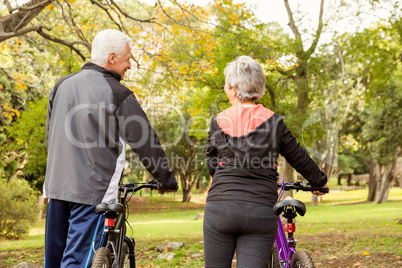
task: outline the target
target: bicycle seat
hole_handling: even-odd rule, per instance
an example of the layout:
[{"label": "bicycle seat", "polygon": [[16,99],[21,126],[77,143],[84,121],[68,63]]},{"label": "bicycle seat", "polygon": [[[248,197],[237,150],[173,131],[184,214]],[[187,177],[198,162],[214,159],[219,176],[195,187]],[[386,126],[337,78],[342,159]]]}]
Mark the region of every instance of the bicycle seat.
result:
[{"label": "bicycle seat", "polygon": [[284,200],[280,201],[274,205],[273,209],[275,214],[278,216],[284,211],[286,207],[294,207],[299,215],[304,216],[306,211],[306,208],[304,203],[298,200],[294,199],[290,197],[288,197]]},{"label": "bicycle seat", "polygon": [[95,209],[96,214],[103,214],[106,212],[114,212],[121,213],[124,211],[124,207],[122,204],[116,203],[106,204],[108,203],[100,203],[102,204],[98,204]]}]

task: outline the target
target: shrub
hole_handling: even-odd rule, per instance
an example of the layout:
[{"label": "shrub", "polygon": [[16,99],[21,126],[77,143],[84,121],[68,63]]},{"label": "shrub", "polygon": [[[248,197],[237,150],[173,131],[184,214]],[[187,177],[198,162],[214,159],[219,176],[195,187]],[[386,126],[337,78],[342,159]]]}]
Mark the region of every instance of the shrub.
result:
[{"label": "shrub", "polygon": [[15,239],[22,238],[27,235],[31,224],[36,220],[39,212],[39,206],[37,202],[37,194],[29,185],[25,180],[14,179],[7,183],[4,179],[0,179],[0,237],[4,237],[10,239]]}]

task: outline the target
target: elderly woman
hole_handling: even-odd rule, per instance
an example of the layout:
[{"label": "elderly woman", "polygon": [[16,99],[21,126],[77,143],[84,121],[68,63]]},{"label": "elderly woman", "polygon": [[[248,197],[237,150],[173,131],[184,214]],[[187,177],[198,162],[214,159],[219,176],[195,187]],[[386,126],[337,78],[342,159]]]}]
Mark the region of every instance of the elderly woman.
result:
[{"label": "elderly woman", "polygon": [[289,163],[315,187],[327,187],[327,176],[323,173],[309,156],[305,149],[296,141],[284,123],[282,118],[262,105],[254,103],[263,96],[265,85],[265,76],[261,67],[255,60],[247,56],[242,56],[227,64],[224,72],[225,76],[225,92],[232,106],[213,118],[210,127],[207,154],[209,171],[213,179],[208,195],[205,209],[204,226],[205,268],[218,267],[230,267],[235,250],[237,258],[237,267],[266,267],[269,256],[277,231],[277,218],[274,214],[272,207],[277,202],[277,161],[280,154],[284,156]]}]

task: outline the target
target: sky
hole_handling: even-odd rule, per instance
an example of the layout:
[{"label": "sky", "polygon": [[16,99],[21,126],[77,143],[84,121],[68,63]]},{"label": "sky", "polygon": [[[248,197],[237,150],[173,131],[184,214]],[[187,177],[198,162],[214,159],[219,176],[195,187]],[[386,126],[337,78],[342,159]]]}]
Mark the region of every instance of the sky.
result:
[{"label": "sky", "polygon": [[[246,3],[255,6],[254,12],[258,19],[265,23],[275,21],[279,23],[287,33],[292,34],[288,25],[288,15],[283,0],[232,0],[236,3]],[[318,19],[320,4],[321,0],[289,0],[292,11],[300,11],[305,15],[303,18],[303,26],[310,31],[315,32],[318,24]],[[341,33],[347,31],[352,32],[360,29],[363,27],[368,27],[374,20],[378,20],[379,17],[385,18],[390,15],[385,12],[376,10],[375,16],[368,11],[363,22],[357,20],[353,15],[354,10],[345,10],[345,13],[353,14],[347,20],[331,21],[331,27],[335,30]],[[324,4],[324,17],[328,18],[331,12],[330,3],[334,5],[339,6],[342,0],[326,0]],[[204,5],[213,0],[178,0],[178,2],[183,2],[185,1],[199,5]],[[139,0],[151,4],[155,4],[155,0]],[[330,38],[330,35],[324,36],[321,38]],[[365,0],[359,2],[369,4]],[[370,10],[367,6],[365,10]],[[354,3],[352,0],[350,3]]]},{"label": "sky", "polygon": [[[256,6],[255,14],[261,21],[266,23],[272,21],[278,21],[281,25],[286,26],[288,19],[287,13],[284,4],[283,0],[245,0],[241,1],[237,0],[234,0],[235,3],[242,3],[246,2],[248,5],[252,5]],[[312,13],[319,8],[319,4],[320,0],[305,0],[308,4],[303,5]],[[187,2],[194,3],[201,6],[206,4],[212,0],[186,0]],[[154,4],[156,0],[140,0],[141,2],[145,2],[149,4]],[[300,2],[301,0],[294,1],[290,0],[290,2]],[[179,2],[184,2],[181,0],[179,0]],[[292,6],[295,3],[291,3]],[[313,17],[315,15],[310,15]],[[318,11],[316,12],[318,15]]]}]

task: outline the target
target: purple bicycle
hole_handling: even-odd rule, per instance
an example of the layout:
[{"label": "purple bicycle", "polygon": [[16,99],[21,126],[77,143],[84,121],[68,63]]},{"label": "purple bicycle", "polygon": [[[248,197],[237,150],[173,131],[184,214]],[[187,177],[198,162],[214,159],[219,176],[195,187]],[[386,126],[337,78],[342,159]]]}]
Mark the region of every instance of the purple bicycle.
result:
[{"label": "purple bicycle", "polygon": [[[295,226],[295,222],[294,220],[297,215],[304,216],[306,212],[306,207],[304,203],[298,200],[288,197],[287,198],[275,204],[273,208],[274,212],[278,217],[278,230],[274,245],[273,245],[271,257],[267,266],[269,268],[294,268],[296,267],[311,268],[315,267],[312,259],[306,251],[302,250],[296,251],[296,244],[297,240],[294,238]],[[306,191],[319,191],[325,193],[329,192],[329,188],[312,188],[307,182],[301,181],[294,182],[288,182],[278,183],[278,189],[280,189],[278,200],[280,200],[284,191],[288,191],[292,189],[299,191],[299,190]],[[287,223],[283,225],[279,215],[281,215],[287,219]],[[285,231],[289,235],[286,237]]]}]

